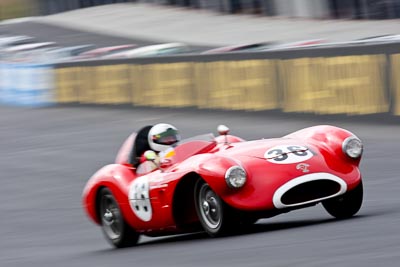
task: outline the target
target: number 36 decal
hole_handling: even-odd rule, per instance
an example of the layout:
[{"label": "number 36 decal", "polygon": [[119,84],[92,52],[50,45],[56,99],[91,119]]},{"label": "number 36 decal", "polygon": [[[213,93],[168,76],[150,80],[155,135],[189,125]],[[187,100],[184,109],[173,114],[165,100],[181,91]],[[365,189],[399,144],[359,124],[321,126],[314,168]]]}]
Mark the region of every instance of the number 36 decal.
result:
[{"label": "number 36 decal", "polygon": [[269,162],[279,164],[289,164],[301,162],[305,161],[313,157],[313,153],[306,147],[305,146],[291,145],[282,145],[280,146],[276,146],[270,149],[265,152],[264,156]]}]

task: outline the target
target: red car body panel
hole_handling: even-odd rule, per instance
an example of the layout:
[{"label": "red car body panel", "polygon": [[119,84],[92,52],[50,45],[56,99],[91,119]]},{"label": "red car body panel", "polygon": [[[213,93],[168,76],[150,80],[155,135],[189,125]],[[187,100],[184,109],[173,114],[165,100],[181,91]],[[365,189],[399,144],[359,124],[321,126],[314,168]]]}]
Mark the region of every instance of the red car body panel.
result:
[{"label": "red car body panel", "polygon": [[[353,134],[343,129],[331,126],[317,126],[304,129],[280,138],[245,141],[241,138],[229,135],[216,137],[213,141],[190,141],[177,146],[175,150],[175,156],[171,158],[167,165],[147,174],[140,175],[136,173],[136,168],[129,164],[129,159],[135,134],[128,137],[118,153],[115,164],[107,165],[94,174],[87,183],[83,193],[83,202],[84,208],[89,217],[97,224],[102,224],[96,209],[97,194],[102,187],[108,187],[116,198],[125,220],[137,231],[142,233],[179,231],[182,225],[178,225],[175,215],[174,206],[179,202],[190,202],[192,199],[180,199],[177,193],[179,185],[186,178],[196,175],[206,181],[225,203],[236,209],[248,212],[265,212],[269,211],[279,213],[292,209],[315,204],[322,200],[289,204],[283,203],[283,191],[288,190],[294,184],[323,179],[337,183],[340,187],[338,194],[342,194],[356,187],[361,181],[361,174],[358,167],[361,159],[353,159],[345,155],[342,150],[342,145],[345,139]],[[229,188],[225,180],[225,173],[230,167],[240,165],[245,169],[248,178],[244,186],[238,189]],[[148,187],[148,196],[144,198],[148,202],[150,210],[143,211],[135,210],[135,205],[140,205],[139,201],[132,202],[133,194],[147,194],[147,191],[140,191],[139,186]],[[186,211],[186,223],[199,221],[193,208]],[[291,150],[284,153],[279,152],[287,148]]]}]

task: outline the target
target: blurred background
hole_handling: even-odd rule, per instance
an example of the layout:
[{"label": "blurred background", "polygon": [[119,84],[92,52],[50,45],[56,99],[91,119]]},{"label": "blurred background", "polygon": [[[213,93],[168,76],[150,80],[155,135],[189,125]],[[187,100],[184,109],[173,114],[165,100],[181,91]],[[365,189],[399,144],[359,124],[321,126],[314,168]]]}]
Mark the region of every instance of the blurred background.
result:
[{"label": "blurred background", "polygon": [[[398,266],[400,259],[399,210],[400,106],[400,0],[190,0],[160,1],[42,0],[0,0],[0,212],[3,216],[0,231],[0,266],[110,266],[114,265],[177,266],[308,266]],[[365,153],[361,166],[365,189],[365,200],[359,215],[351,219],[339,221],[331,219],[320,205],[269,219],[261,220],[244,234],[218,239],[210,239],[202,233],[160,238],[143,237],[138,247],[115,251],[103,239],[100,229],[89,222],[82,211],[81,198],[83,187],[91,175],[101,167],[112,162],[123,140],[132,132],[143,126],[159,122],[173,123],[181,131],[183,138],[216,131],[218,124],[227,124],[233,134],[248,140],[283,136],[298,129],[319,124],[330,124],[349,129],[364,141]]]},{"label": "blurred background", "polygon": [[326,114],[382,114],[399,115],[400,80],[397,74],[400,67],[400,29],[397,18],[400,1],[334,0],[281,0],[157,1],[41,0],[31,1],[20,0],[10,1],[2,0],[0,4],[3,21],[0,27],[0,55],[2,63],[0,70],[0,102],[11,105],[42,106],[61,104],[115,104],[163,107],[188,107],[236,110],[279,110],[287,112]]},{"label": "blurred background", "polygon": [[390,19],[399,18],[400,14],[400,6],[399,1],[395,0],[278,0],[173,0],[68,0],[1,0],[1,18],[3,19],[34,15],[44,15],[67,11],[75,9],[115,3],[124,3],[128,2],[145,3],[153,3],[205,9],[226,13],[237,13],[256,14],[268,16],[285,16],[315,18],[338,18],[361,19]]}]

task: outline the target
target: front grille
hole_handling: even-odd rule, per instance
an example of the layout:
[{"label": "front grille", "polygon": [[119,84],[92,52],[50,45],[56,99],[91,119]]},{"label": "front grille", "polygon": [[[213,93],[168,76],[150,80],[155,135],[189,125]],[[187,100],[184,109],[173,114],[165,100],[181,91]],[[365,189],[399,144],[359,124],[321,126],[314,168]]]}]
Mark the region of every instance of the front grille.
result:
[{"label": "front grille", "polygon": [[334,195],[339,192],[341,188],[340,184],[332,180],[322,179],[323,180],[318,180],[306,182],[298,185],[288,190],[281,198],[281,202],[285,205],[289,205],[302,203],[323,198]]}]

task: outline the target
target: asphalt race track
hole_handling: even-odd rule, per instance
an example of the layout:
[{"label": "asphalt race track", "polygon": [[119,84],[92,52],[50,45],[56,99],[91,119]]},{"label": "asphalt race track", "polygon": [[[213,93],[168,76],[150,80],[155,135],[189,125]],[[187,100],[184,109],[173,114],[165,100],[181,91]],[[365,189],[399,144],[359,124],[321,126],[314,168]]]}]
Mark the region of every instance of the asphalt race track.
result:
[{"label": "asphalt race track", "polygon": [[[371,122],[367,119],[325,118],[257,113],[137,108],[81,107],[64,107],[35,109],[6,107],[0,108],[0,163],[1,177],[0,212],[1,218],[0,237],[0,266],[55,266],[59,267],[84,266],[230,266],[364,266],[399,266],[400,258],[400,127],[397,123]],[[113,249],[104,239],[100,229],[87,219],[81,207],[81,193],[86,180],[102,165],[112,162],[121,143],[131,131],[145,125],[160,122],[170,122],[180,129],[184,138],[192,135],[216,131],[216,127],[221,123],[228,125],[232,133],[248,139],[280,136],[304,127],[319,124],[332,124],[346,128],[354,132],[365,142],[365,155],[361,167],[364,175],[365,195],[364,205],[356,217],[341,221],[334,220],[324,211],[321,205],[260,221],[245,234],[217,239],[208,238],[204,233],[158,238],[142,238],[138,246],[120,250]]]}]

